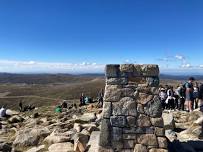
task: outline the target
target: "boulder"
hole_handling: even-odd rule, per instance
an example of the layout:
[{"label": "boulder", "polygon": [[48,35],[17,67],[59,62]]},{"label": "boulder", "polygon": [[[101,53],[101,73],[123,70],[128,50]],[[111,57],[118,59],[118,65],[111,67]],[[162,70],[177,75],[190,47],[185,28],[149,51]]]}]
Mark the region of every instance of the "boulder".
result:
[{"label": "boulder", "polygon": [[190,112],[188,117],[187,120],[189,122],[194,122],[195,121],[202,116],[202,112],[200,111],[194,111]]},{"label": "boulder", "polygon": [[165,130],[174,130],[175,126],[175,120],[174,122],[173,114],[171,113],[163,113],[162,116],[164,122],[164,126]]},{"label": "boulder", "polygon": [[134,150],[134,152],[148,152],[147,147],[141,144],[136,144]]},{"label": "boulder", "polygon": [[156,136],[153,134],[142,134],[144,135],[139,135],[137,139],[138,143],[141,144],[149,146],[158,146],[158,144]]},{"label": "boulder", "polygon": [[5,143],[0,143],[0,151],[5,152],[11,152],[12,148],[9,144]]},{"label": "boulder", "polygon": [[14,146],[35,146],[42,140],[50,134],[50,132],[48,128],[40,126],[33,128],[26,128],[17,132],[16,138],[13,143]]},{"label": "boulder", "polygon": [[45,145],[41,145],[37,147],[34,147],[26,151],[27,152],[40,152],[44,150],[45,149]]},{"label": "boulder", "polygon": [[172,142],[177,139],[177,134],[172,130],[165,130],[165,135],[170,142]]},{"label": "boulder", "polygon": [[10,116],[14,115],[18,115],[20,113],[14,110],[8,109],[6,111],[6,114]]},{"label": "boulder", "polygon": [[81,116],[77,116],[75,121],[76,123],[80,123],[89,122],[87,123],[91,122],[94,122],[97,118],[95,113],[85,113]]},{"label": "boulder", "polygon": [[24,119],[18,115],[13,115],[15,116],[12,116],[8,119],[9,123],[15,123],[22,122]]},{"label": "boulder", "polygon": [[81,132],[82,128],[83,128],[81,124],[77,123],[74,123],[74,125],[73,130],[74,128],[77,132]]},{"label": "boulder", "polygon": [[76,133],[73,138],[74,140],[74,151],[80,152],[84,152],[86,150],[87,144],[89,140],[89,136],[87,135],[85,135],[81,133]]},{"label": "boulder", "polygon": [[202,126],[196,124],[192,124],[189,128],[183,131],[178,134],[178,139],[181,141],[198,140],[199,140],[199,138],[202,132]]},{"label": "boulder", "polygon": [[72,143],[68,142],[64,143],[59,143],[53,144],[48,148],[49,152],[74,152],[73,145]]},{"label": "boulder", "polygon": [[[44,139],[44,142],[50,144],[58,143],[67,142],[71,140],[71,135],[67,135],[66,133],[60,133],[56,130],[54,130],[51,134]],[[73,133],[74,135],[74,132]]]}]

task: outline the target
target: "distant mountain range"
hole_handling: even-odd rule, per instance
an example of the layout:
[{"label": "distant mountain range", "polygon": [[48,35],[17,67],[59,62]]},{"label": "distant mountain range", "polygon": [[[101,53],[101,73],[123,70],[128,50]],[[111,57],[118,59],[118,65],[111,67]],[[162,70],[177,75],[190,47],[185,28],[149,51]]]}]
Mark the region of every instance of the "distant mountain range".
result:
[{"label": "distant mountain range", "polygon": [[[79,74],[75,75],[69,74],[18,74],[4,73],[0,73],[0,83],[18,83],[35,84],[39,84],[58,83],[72,83],[84,81],[93,79],[94,78],[101,78],[103,79],[105,75],[102,73],[97,73],[93,74],[89,73],[85,74]],[[189,76],[183,75],[176,75],[160,74],[160,79],[179,80],[187,80]],[[198,80],[203,80],[203,75],[192,75]]]}]

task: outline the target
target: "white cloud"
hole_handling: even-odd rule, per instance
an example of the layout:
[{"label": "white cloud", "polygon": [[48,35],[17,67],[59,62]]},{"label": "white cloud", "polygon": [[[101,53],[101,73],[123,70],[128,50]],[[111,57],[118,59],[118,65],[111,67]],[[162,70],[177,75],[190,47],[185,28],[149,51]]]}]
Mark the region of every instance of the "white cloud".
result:
[{"label": "white cloud", "polygon": [[126,64],[135,64],[137,62],[130,59],[127,59],[123,62]]},{"label": "white cloud", "polygon": [[0,60],[0,72],[21,72],[25,73],[34,72],[55,73],[90,73],[103,72],[104,70],[105,65],[101,64],[85,62],[77,64],[71,63],[64,63],[50,62],[46,62],[28,61],[18,61],[4,60]]},{"label": "white cloud", "polygon": [[182,64],[181,67],[184,68],[192,68],[193,66],[189,64]]},{"label": "white cloud", "polygon": [[185,57],[181,55],[176,55],[175,58],[179,60],[185,60]]},{"label": "white cloud", "polygon": [[203,65],[199,65],[199,68],[203,68]]}]

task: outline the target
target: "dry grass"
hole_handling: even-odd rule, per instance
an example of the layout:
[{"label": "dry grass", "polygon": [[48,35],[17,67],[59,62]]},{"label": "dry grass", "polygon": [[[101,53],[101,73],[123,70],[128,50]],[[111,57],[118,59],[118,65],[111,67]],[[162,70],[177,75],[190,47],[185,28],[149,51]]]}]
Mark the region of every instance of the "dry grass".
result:
[{"label": "dry grass", "polygon": [[2,97],[1,95],[0,100],[0,106],[5,105],[7,105],[7,107],[16,109],[18,107],[18,103],[21,101],[24,103],[29,104],[33,104],[36,106],[46,106],[55,105],[60,101],[64,99],[65,100],[76,100],[78,103],[81,92],[85,94],[84,95],[91,97],[94,99],[97,97],[98,93],[101,89],[104,89],[105,83],[104,79],[100,77],[101,78],[92,78],[89,80],[84,82],[84,81],[79,82],[75,83],[52,84],[43,84],[45,85],[40,84],[32,85],[33,84],[28,85],[22,84],[1,84],[0,87],[0,93],[8,92],[10,93],[6,96]]}]

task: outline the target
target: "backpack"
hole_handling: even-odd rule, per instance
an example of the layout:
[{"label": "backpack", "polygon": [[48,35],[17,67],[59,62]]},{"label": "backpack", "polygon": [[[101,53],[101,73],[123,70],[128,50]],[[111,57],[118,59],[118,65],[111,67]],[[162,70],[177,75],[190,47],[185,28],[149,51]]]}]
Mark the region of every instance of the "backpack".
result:
[{"label": "backpack", "polygon": [[181,86],[180,93],[181,96],[184,97],[186,96],[186,83],[188,82],[185,83]]}]

